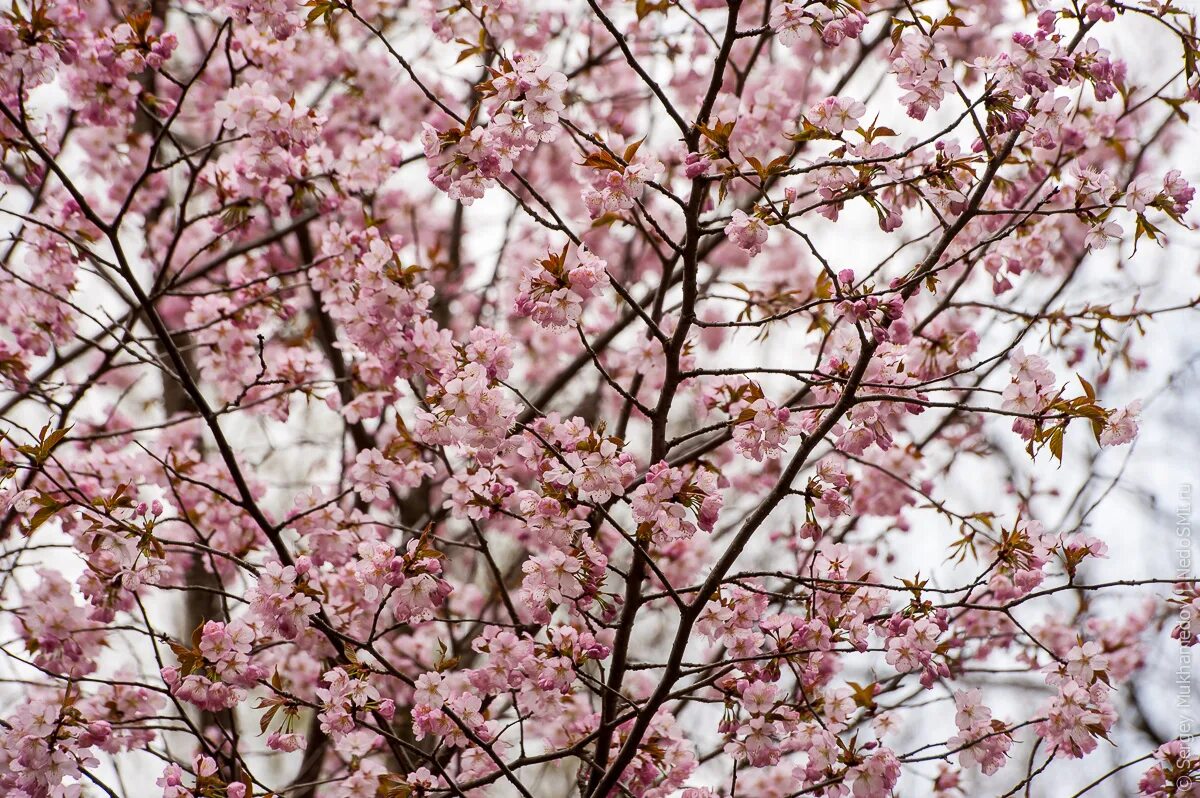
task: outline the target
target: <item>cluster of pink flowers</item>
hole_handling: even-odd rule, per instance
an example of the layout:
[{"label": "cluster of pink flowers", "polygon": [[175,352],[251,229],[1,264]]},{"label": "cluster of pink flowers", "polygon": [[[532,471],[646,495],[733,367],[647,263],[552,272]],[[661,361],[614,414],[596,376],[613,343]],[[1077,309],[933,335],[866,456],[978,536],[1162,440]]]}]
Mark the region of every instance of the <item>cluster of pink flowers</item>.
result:
[{"label": "cluster of pink flowers", "polygon": [[578,550],[554,548],[547,553],[529,558],[521,565],[525,575],[519,592],[521,600],[535,621],[544,624],[550,622],[552,606],[569,605],[581,610],[590,606],[600,591],[608,558],[587,536],[581,536]]},{"label": "cluster of pink flowers", "polygon": [[[661,709],[652,718],[646,732],[646,745],[642,747],[623,773],[623,781],[629,784],[632,792],[644,798],[667,798],[687,782],[698,766],[697,756],[674,713]],[[621,732],[629,730],[633,722],[627,722],[620,727],[613,743],[620,743],[622,738]]]},{"label": "cluster of pink flowers", "polygon": [[87,11],[77,6],[54,3],[45,3],[38,6],[42,19],[33,14],[9,13],[0,18],[0,98],[7,104],[15,100],[19,89],[32,89],[52,81],[61,68],[74,62],[80,50],[81,42],[89,35]]},{"label": "cluster of pink flowers", "polygon": [[637,466],[632,454],[624,450],[622,442],[608,438],[597,438],[594,433],[582,440],[570,450],[562,453],[561,458],[556,460],[545,473],[545,482],[573,492],[579,501],[601,503],[608,501],[613,495],[623,495],[626,484],[637,475]]},{"label": "cluster of pink flowers", "polygon": [[213,108],[216,115],[234,132],[247,135],[253,146],[249,151],[221,158],[217,166],[217,177],[239,182],[240,194],[261,195],[272,212],[281,212],[292,193],[291,182],[309,177],[312,168],[308,158],[308,149],[315,143],[322,120],[316,112],[297,103],[294,97],[281,98],[276,87],[263,80],[235,87]]},{"label": "cluster of pink flowers", "polygon": [[1099,441],[1102,446],[1116,446],[1131,443],[1137,436],[1139,428],[1138,419],[1141,408],[1141,400],[1137,400],[1124,407],[1110,412],[1104,424],[1104,428],[1099,437]]},{"label": "cluster of pink flowers", "polygon": [[769,22],[783,46],[794,48],[806,41],[806,37],[815,33],[827,47],[837,47],[847,39],[857,39],[867,23],[867,17],[855,4],[844,0],[820,0],[816,2],[804,2],[800,0],[785,0],[773,6]]},{"label": "cluster of pink flowers", "polygon": [[858,798],[872,798],[891,794],[900,779],[901,771],[900,761],[893,751],[885,749],[872,752],[862,763],[849,768],[848,777],[853,783],[849,793]]},{"label": "cluster of pink flowers", "polygon": [[357,586],[369,599],[382,605],[390,604],[397,621],[415,623],[430,619],[436,610],[443,605],[453,589],[444,577],[440,553],[423,545],[421,540],[411,540],[402,554],[393,547],[381,541],[367,541],[360,544],[357,557],[350,569]]},{"label": "cluster of pink flowers", "polygon": [[737,656],[749,651],[757,650],[764,642],[765,638],[758,628],[767,608],[767,598],[737,586],[722,591],[719,599],[707,603],[697,624],[697,630],[703,635],[725,646],[731,653],[740,652]]},{"label": "cluster of pink flowers", "polygon": [[473,645],[474,650],[486,656],[485,664],[469,672],[468,678],[473,689],[492,695],[511,690],[526,692],[529,701],[552,700],[547,694],[567,695],[576,676],[575,670],[589,660],[603,660],[611,651],[612,630],[606,630],[595,634],[571,626],[561,625],[548,628],[549,643],[541,644],[526,636],[519,637],[511,631],[497,627],[486,628]]},{"label": "cluster of pink flowers", "polygon": [[[906,415],[917,415],[924,411],[920,404],[897,401],[882,401],[859,404],[847,414],[846,422],[835,425],[833,432],[838,436],[836,440],[838,449],[850,455],[862,455],[873,447],[885,452],[890,450],[894,440],[891,431],[899,417]],[[888,390],[884,393],[906,398],[924,398],[922,394],[904,391]]]},{"label": "cluster of pink flowers", "polygon": [[497,509],[503,507],[506,499],[516,491],[516,483],[504,475],[501,470],[482,467],[473,467],[467,471],[449,477],[444,489],[449,496],[445,506],[451,509],[453,517],[480,520],[490,518]]},{"label": "cluster of pink flowers", "polygon": [[[1023,347],[1018,346],[1009,355],[1011,382],[1004,390],[1001,409],[1034,415],[1044,410],[1057,394],[1056,379],[1048,361],[1039,355],[1026,353]],[[1034,421],[1028,418],[1016,418],[1013,423],[1013,430],[1027,439],[1033,435]]]},{"label": "cluster of pink flowers", "polygon": [[[1124,194],[1125,208],[1136,216],[1140,225],[1149,225],[1146,215],[1148,209],[1156,209],[1177,220],[1187,212],[1195,195],[1195,188],[1186,181],[1179,170],[1170,170],[1161,181],[1148,174],[1140,174],[1131,181]],[[1089,228],[1085,243],[1090,249],[1105,249],[1110,241],[1120,240],[1125,231],[1122,225],[1115,221],[1106,212],[1088,217]],[[1087,199],[1097,203],[1105,203],[1117,193],[1109,176],[1081,170],[1076,202],[1080,204]]]},{"label": "cluster of pink flowers", "polygon": [[313,596],[313,591],[307,581],[313,566],[310,558],[300,557],[294,565],[284,565],[276,560],[269,562],[261,569],[257,583],[249,592],[250,612],[264,633],[290,639],[297,637],[309,625],[311,617],[320,611],[320,606]]},{"label": "cluster of pink flowers", "polygon": [[790,730],[797,722],[799,715],[789,707],[776,707],[775,687],[765,682],[754,682],[745,684],[741,697],[742,708],[751,715],[729,730],[735,736],[725,747],[726,753],[754,767],[762,767],[777,764],[782,753],[781,742],[786,739]]},{"label": "cluster of pink flowers", "polygon": [[583,191],[582,197],[591,219],[598,219],[607,214],[615,214],[630,210],[641,198],[647,183],[658,180],[666,170],[663,163],[649,155],[641,155],[625,164],[614,163],[608,168],[590,170],[591,186]]},{"label": "cluster of pink flowers", "polygon": [[432,465],[419,459],[410,459],[400,462],[393,458],[387,457],[377,449],[368,449],[359,452],[355,458],[355,464],[350,470],[350,476],[353,481],[355,491],[366,501],[386,501],[391,490],[417,487],[424,478],[433,476],[434,470]]},{"label": "cluster of pink flowers", "polygon": [[991,775],[1000,769],[1006,762],[1013,740],[1004,723],[993,718],[991,709],[982,703],[982,692],[978,687],[954,692],[954,700],[956,709],[955,722],[960,733],[947,741],[947,747],[958,752],[959,763],[966,768],[977,767],[986,775]]},{"label": "cluster of pink flowers", "polygon": [[[249,794],[247,786],[242,780],[225,781],[221,776],[217,761],[212,757],[198,753],[193,756],[191,764],[187,771],[180,764],[172,762],[165,767],[162,774],[155,783],[162,791],[163,798],[205,798],[216,790],[228,798],[246,798]],[[194,783],[190,789],[184,783],[189,780]]]},{"label": "cluster of pink flowers", "polygon": [[253,630],[243,622],[237,621],[227,624],[209,620],[199,631],[199,642],[193,650],[175,649],[181,661],[180,667],[168,666],[162,670],[163,680],[176,697],[209,711],[216,711],[233,707],[247,699],[247,690],[266,677],[263,667],[250,663],[250,653],[255,636]]},{"label": "cluster of pink flowers", "polygon": [[[157,35],[149,30],[149,17],[132,17],[124,23],[118,25],[105,35],[93,37],[77,55],[66,72],[66,87],[73,103],[77,104],[81,115],[88,123],[103,126],[126,125],[133,116],[144,88],[137,78],[142,72],[161,68],[178,45],[175,33],[167,32]],[[147,97],[156,115],[164,116],[170,113],[172,106],[169,100]]]},{"label": "cluster of pink flowers", "polygon": [[424,123],[423,143],[430,181],[451,198],[468,205],[482,197],[497,179],[512,171],[515,162],[522,153],[533,150],[539,143],[552,141],[557,137],[559,113],[564,110],[563,93],[566,87],[566,76],[544,65],[537,54],[522,53],[503,63],[483,89],[492,114],[486,123],[451,128],[443,132],[428,123]]},{"label": "cluster of pink flowers", "polygon": [[[1170,357],[1150,322],[1195,306],[1135,254],[1190,234],[1195,197],[1176,132],[1200,97],[1195,14],[1159,0],[911,3],[840,0],[741,2],[154,0],[144,12],[123,3],[16,0],[0,16],[0,551],[0,796],[59,798],[147,789],[105,780],[160,757],[163,798],[255,798],[262,793],[330,798],[484,798],[533,791],[564,774],[586,798],[885,798],[901,793],[949,798],[1010,788],[1016,767],[1030,793],[1076,788],[1102,774],[1070,770],[1108,739],[1144,762],[1143,796],[1189,795],[1198,772],[1185,739],[1148,750],[1124,695],[1162,642],[1195,646],[1200,588],[1126,556],[1101,505],[1090,461],[1164,418],[1159,407],[1120,396]],[[1044,675],[1035,699],[1001,702],[1018,668]],[[1157,57],[1121,62],[1126,25]],[[1010,423],[1030,462],[991,434]]]},{"label": "cluster of pink flowers", "polygon": [[436,672],[430,672],[418,677],[414,689],[413,730],[418,740],[430,735],[436,735],[447,745],[462,749],[469,745],[468,732],[477,738],[489,741],[495,738],[494,723],[485,719],[482,714],[482,697],[470,691],[456,689],[452,680]]},{"label": "cluster of pink flowers", "polygon": [[105,642],[106,636],[103,630],[96,627],[85,608],[77,604],[71,590],[71,585],[58,572],[47,569],[38,569],[38,585],[27,593],[28,609],[20,616],[19,620],[26,647],[33,655],[33,661],[39,667],[55,673],[84,676],[96,668],[96,658]]},{"label": "cluster of pink flowers", "polygon": [[414,434],[425,442],[438,445],[461,444],[485,450],[494,450],[500,446],[518,412],[517,402],[499,383],[505,374],[490,373],[486,364],[470,360],[453,372],[429,398],[436,411],[420,413]]},{"label": "cluster of pink flowers", "polygon": [[515,303],[518,314],[532,318],[539,325],[552,328],[573,325],[580,320],[586,300],[603,292],[609,285],[607,263],[585,248],[579,248],[574,264],[568,265],[567,252],[552,253],[526,267],[523,271]]},{"label": "cluster of pink flowers", "polygon": [[944,46],[928,36],[911,29],[906,31],[893,51],[891,69],[900,87],[907,92],[900,98],[909,116],[922,121],[931,109],[936,111],[953,84],[953,73],[946,63],[948,57]]},{"label": "cluster of pink flowers", "polygon": [[[11,265],[0,274],[0,290],[12,301],[13,313],[11,332],[13,343],[27,357],[45,355],[52,346],[67,343],[78,318],[76,309],[37,289],[37,279],[53,280],[63,295],[70,296],[78,282],[79,254],[64,238],[43,227],[36,227],[26,232],[28,246],[19,262]],[[87,227],[81,223],[77,209],[67,202],[56,215],[57,222],[77,234],[87,233]]]},{"label": "cluster of pink flowers", "polygon": [[768,238],[769,226],[765,220],[757,215],[750,215],[739,209],[733,211],[731,218],[725,229],[725,235],[740,249],[752,256],[759,254],[762,250]]},{"label": "cluster of pink flowers", "polygon": [[791,437],[800,433],[800,426],[787,407],[781,407],[758,392],[758,396],[745,404],[734,414],[736,421],[733,430],[733,438],[736,451],[743,456],[758,461],[780,458]]},{"label": "cluster of pink flowers", "polygon": [[886,662],[900,673],[919,671],[921,684],[929,690],[937,679],[950,677],[949,667],[938,655],[943,643],[939,640],[949,627],[947,614],[943,611],[928,617],[910,618],[896,613],[885,623],[886,643]]},{"label": "cluster of pink flowers", "polygon": [[[712,470],[701,468],[689,474],[680,469],[672,468],[664,461],[649,467],[644,483],[631,494],[630,503],[634,519],[647,527],[653,540],[659,544],[692,537],[698,528],[706,532],[712,532],[723,501],[718,489],[719,476]],[[694,524],[689,517],[696,517]]]},{"label": "cluster of pink flowers", "polygon": [[853,288],[854,276],[852,270],[845,270],[838,276],[844,292],[851,295],[837,304],[836,310],[848,320],[857,323],[866,323],[874,339],[881,342],[888,341],[903,345],[909,343],[912,338],[911,330],[904,316],[905,304],[903,298],[897,295],[885,300],[872,295],[859,297],[853,296]]},{"label": "cluster of pink flowers", "polygon": [[839,135],[845,131],[855,129],[858,125],[858,121],[866,112],[866,108],[863,103],[851,97],[827,97],[810,108],[806,115],[807,120],[818,129],[834,135]]},{"label": "cluster of pink flowers", "polygon": [[822,536],[822,526],[817,519],[835,519],[847,514],[850,510],[850,482],[846,474],[838,464],[830,459],[825,459],[818,464],[816,476],[809,481],[807,515],[806,519],[799,532],[801,538],[817,540]]},{"label": "cluster of pink flowers", "polygon": [[333,224],[328,227],[321,244],[319,268],[313,269],[313,286],[320,294],[324,311],[339,325],[351,353],[363,358],[358,372],[368,388],[343,411],[353,420],[376,417],[394,391],[394,380],[424,373],[426,369],[439,370],[453,357],[452,336],[430,319],[430,302],[436,292],[432,284],[416,279],[419,269],[403,266],[398,254],[406,244],[403,236],[382,234],[378,228]]},{"label": "cluster of pink flowers", "polygon": [[356,730],[355,713],[377,711],[385,718],[390,718],[395,713],[395,704],[389,699],[383,699],[368,675],[352,676],[342,666],[326,672],[321,679],[321,686],[317,687],[315,694],[322,706],[319,715],[322,731],[339,738]]},{"label": "cluster of pink flowers", "polygon": [[1047,676],[1047,683],[1056,689],[1056,694],[1041,709],[1038,714],[1047,719],[1035,725],[1035,731],[1058,757],[1081,758],[1097,748],[1099,738],[1106,737],[1118,716],[1110,698],[1111,688],[1104,680],[1102,672],[1106,665],[1104,657],[1093,652],[1083,652],[1079,646],[1074,660],[1068,662],[1065,674],[1056,669]]},{"label": "cluster of pink flowers", "polygon": [[1180,170],[1171,170],[1160,180],[1149,174],[1138,175],[1129,185],[1125,194],[1125,204],[1128,210],[1138,215],[1144,215],[1147,209],[1153,207],[1178,216],[1186,213],[1195,195],[1195,190],[1182,176]]},{"label": "cluster of pink flowers", "polygon": [[1200,760],[1192,753],[1190,743],[1176,739],[1161,745],[1153,754],[1154,764],[1147,770],[1138,783],[1139,795],[1148,798],[1194,798],[1200,791],[1197,781],[1200,776]]},{"label": "cluster of pink flowers", "polygon": [[[819,162],[830,164],[812,172],[809,181],[822,201],[818,205],[815,210],[817,214],[831,221],[837,221],[845,205],[844,195],[856,192],[861,183],[861,176],[854,168],[840,164],[841,159],[833,159],[822,157]],[[911,201],[894,187],[888,187],[877,195],[868,194],[863,197],[875,210],[881,230],[891,233],[903,225],[902,211],[904,205]],[[893,148],[881,141],[855,143],[848,147],[848,152],[857,158],[872,159],[886,159],[894,155]],[[903,171],[891,160],[886,160],[881,170],[889,179],[898,181],[903,179]],[[852,104],[849,110],[853,113],[858,110]],[[838,122],[843,124],[856,118]]]},{"label": "cluster of pink flowers", "polygon": [[0,737],[0,789],[8,796],[66,796],[81,793],[85,778],[81,769],[97,766],[99,762],[89,749],[98,741],[104,739],[112,730],[99,721],[83,725],[72,719],[56,696],[45,699],[35,699],[16,707],[16,711],[5,716],[4,732]]}]

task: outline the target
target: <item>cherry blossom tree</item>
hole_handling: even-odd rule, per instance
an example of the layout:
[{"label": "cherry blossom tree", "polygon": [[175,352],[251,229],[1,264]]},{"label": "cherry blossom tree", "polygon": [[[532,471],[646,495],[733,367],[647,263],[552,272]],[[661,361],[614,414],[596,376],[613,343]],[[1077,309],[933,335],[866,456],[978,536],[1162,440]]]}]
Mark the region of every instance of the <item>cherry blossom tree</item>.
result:
[{"label": "cherry blossom tree", "polygon": [[1184,653],[1197,642],[1200,593],[1190,574],[1105,561],[1117,537],[1101,522],[1159,390],[1147,375],[1186,367],[1150,341],[1157,324],[1195,311],[1198,295],[1146,277],[1155,262],[1186,272],[1194,155],[1184,130],[1200,88],[1196,17],[1177,0],[119,0],[12,0],[0,18],[0,607],[0,794],[10,796],[696,798],[1197,794],[1189,729],[1165,728],[1138,684],[1154,642]]}]

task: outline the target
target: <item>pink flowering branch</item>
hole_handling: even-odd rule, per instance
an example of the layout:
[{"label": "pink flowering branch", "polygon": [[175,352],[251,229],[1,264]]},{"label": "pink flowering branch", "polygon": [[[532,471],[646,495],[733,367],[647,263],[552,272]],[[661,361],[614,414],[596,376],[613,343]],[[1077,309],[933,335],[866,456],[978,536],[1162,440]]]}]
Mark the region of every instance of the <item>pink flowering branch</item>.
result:
[{"label": "pink flowering branch", "polygon": [[[1171,324],[1195,310],[1200,291],[1180,270],[1155,270],[1156,245],[1177,261],[1193,230],[1185,121],[1199,91],[1193,14],[1173,3],[808,0],[453,4],[210,0],[193,8],[162,0],[131,11],[22,0],[0,16],[0,204],[9,242],[0,259],[0,601],[5,610],[0,792],[23,796],[128,795],[150,783],[167,798],[525,796],[699,798],[1128,792],[1121,775],[1138,765],[1140,795],[1185,795],[1198,770],[1187,732],[1175,733],[1141,682],[1194,643],[1200,592],[1188,569],[1160,570],[1171,540],[1142,529],[1133,551],[1121,526],[1140,487],[1154,433],[1189,434],[1167,405],[1191,363]],[[1152,42],[1154,59],[1120,60],[1129,41]]]}]

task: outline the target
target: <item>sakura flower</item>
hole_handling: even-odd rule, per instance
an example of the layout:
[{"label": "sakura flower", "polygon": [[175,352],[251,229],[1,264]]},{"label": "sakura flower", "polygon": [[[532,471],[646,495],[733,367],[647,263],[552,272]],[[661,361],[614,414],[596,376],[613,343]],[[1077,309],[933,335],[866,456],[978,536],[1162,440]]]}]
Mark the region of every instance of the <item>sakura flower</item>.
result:
[{"label": "sakura flower", "polygon": [[725,234],[741,249],[753,256],[758,254],[767,240],[768,234],[768,227],[766,222],[756,216],[752,217],[740,210],[734,210],[730,221],[725,228]]}]

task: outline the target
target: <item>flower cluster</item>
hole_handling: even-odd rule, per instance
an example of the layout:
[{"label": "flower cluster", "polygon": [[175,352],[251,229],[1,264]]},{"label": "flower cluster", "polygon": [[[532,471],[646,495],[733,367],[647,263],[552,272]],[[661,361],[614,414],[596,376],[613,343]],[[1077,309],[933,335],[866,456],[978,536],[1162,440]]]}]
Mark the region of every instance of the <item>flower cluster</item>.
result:
[{"label": "flower cluster", "polygon": [[858,125],[858,120],[866,113],[866,107],[862,102],[850,97],[828,97],[810,108],[806,116],[807,120],[818,129],[834,135],[838,135],[847,130],[854,130]]},{"label": "flower cluster", "polygon": [[[1153,534],[1128,545],[1109,506],[1137,469],[1104,468],[1116,447],[1170,469],[1186,418],[1138,394],[1192,343],[1162,320],[1196,311],[1187,269],[1161,269],[1196,233],[1185,124],[1200,96],[1195,11],[1159,0],[911,3],[841,0],[642,2],[207,0],[116,3],[14,0],[0,12],[0,507],[0,795],[33,798],[152,792],[171,798],[253,798],[264,791],[335,798],[490,798],[567,784],[590,798],[885,797],[1103,791],[1131,772],[1103,765],[1103,740],[1143,770],[1143,796],[1189,795],[1198,772],[1186,738],[1148,747],[1130,686],[1153,681],[1157,647],[1195,645],[1200,588],[1160,569]],[[121,783],[149,757],[163,759],[156,789]],[[1123,62],[1115,45],[1133,37],[1155,56]]]},{"label": "flower cluster", "polygon": [[583,192],[582,197],[590,217],[597,220],[608,214],[617,214],[631,209],[640,199],[647,183],[658,180],[665,170],[664,164],[651,156],[635,157],[638,148],[632,147],[632,153],[627,149],[623,164],[610,157],[595,157],[585,162],[584,166],[591,166],[591,186]]},{"label": "flower cluster", "polygon": [[630,495],[631,508],[634,517],[656,543],[663,544],[676,540],[692,538],[698,526],[703,531],[712,532],[723,501],[718,489],[719,476],[713,471],[702,468],[689,475],[679,469],[672,468],[664,461],[649,467],[644,483]]},{"label": "flower cluster", "polygon": [[355,491],[366,501],[383,501],[387,499],[391,490],[399,488],[413,488],[419,485],[423,479],[434,475],[434,469],[432,465],[419,459],[411,459],[406,462],[398,462],[394,459],[386,457],[378,449],[367,449],[359,452],[355,458],[355,464],[350,470],[350,476],[353,481]]},{"label": "flower cluster", "polygon": [[1006,763],[1013,740],[1004,723],[994,718],[990,709],[982,703],[982,691],[976,688],[954,692],[956,713],[954,721],[960,733],[946,742],[949,748],[959,751],[958,760],[963,767],[978,767],[986,776],[994,773]]},{"label": "flower cluster", "polygon": [[526,267],[522,274],[515,310],[521,315],[530,317],[539,325],[552,328],[573,325],[580,320],[586,300],[603,292],[609,283],[606,262],[584,248],[579,248],[574,264],[568,265],[567,248],[559,252],[554,252]]},{"label": "flower cluster", "polygon": [[562,605],[571,606],[582,610],[590,606],[600,591],[608,559],[590,539],[585,536],[580,538],[579,548],[565,550],[556,547],[545,554],[532,557],[523,563],[522,569],[525,574],[519,593],[521,600],[535,621],[544,624],[549,622],[551,617],[550,608]]},{"label": "flower cluster", "polygon": [[322,730],[326,733],[339,737],[352,733],[356,726],[354,718],[355,713],[377,711],[385,718],[390,718],[395,712],[394,703],[389,699],[381,699],[380,694],[367,675],[353,676],[341,667],[337,667],[323,674],[320,686],[316,688],[315,695],[321,703],[319,718]]},{"label": "flower cluster", "polygon": [[481,86],[481,94],[488,102],[492,116],[487,123],[439,130],[429,123],[424,123],[423,143],[430,181],[451,198],[468,205],[482,197],[497,179],[511,172],[515,161],[525,152],[533,150],[539,143],[552,141],[557,137],[559,113],[564,109],[563,95],[567,82],[565,75],[547,67],[536,54],[518,54],[492,71],[492,79]]},{"label": "flower cluster", "polygon": [[900,98],[909,116],[922,121],[931,109],[936,111],[953,84],[952,70],[946,65],[947,55],[944,47],[928,36],[916,31],[910,30],[905,32],[894,49],[892,57],[891,70],[901,88],[907,92]]},{"label": "flower cluster", "polygon": [[27,593],[28,609],[18,617],[26,649],[32,654],[35,665],[53,673],[76,676],[83,676],[95,670],[96,660],[107,638],[102,629],[96,629],[85,608],[78,605],[71,592],[71,585],[58,572],[40,568],[38,574],[39,582],[35,588]]},{"label": "flower cluster", "polygon": [[[1009,354],[1010,383],[1004,390],[1001,409],[1034,416],[1042,411],[1056,396],[1056,378],[1047,360],[1039,355],[1027,354],[1023,347],[1018,346]],[[1028,439],[1034,433],[1034,421],[1029,418],[1016,418],[1013,422],[1013,431]]]},{"label": "flower cluster", "polygon": [[306,579],[313,567],[310,558],[302,557],[293,565],[284,565],[277,561],[269,562],[261,571],[257,582],[248,594],[251,614],[257,619],[264,633],[278,635],[286,639],[293,639],[309,626],[311,617],[320,611],[320,606],[314,597],[315,592]]},{"label": "flower cluster", "polygon": [[80,794],[85,783],[84,769],[96,766],[99,762],[91,751],[91,747],[111,734],[111,727],[99,721],[88,723],[83,715],[57,700],[41,699],[23,704],[5,718],[5,732],[0,738],[0,788],[7,794],[16,796],[63,795]]},{"label": "flower cluster", "polygon": [[623,495],[626,484],[637,475],[637,466],[632,454],[624,450],[622,441],[609,437],[599,437],[593,432],[582,439],[570,450],[562,453],[561,458],[553,463],[545,474],[545,482],[563,490],[571,491],[579,501],[601,503],[608,501],[613,495]]},{"label": "flower cluster", "polygon": [[1117,717],[1116,711],[1110,700],[1111,687],[1107,684],[1103,672],[1106,665],[1104,656],[1078,648],[1072,651],[1072,660],[1068,661],[1065,674],[1058,670],[1052,671],[1047,677],[1047,683],[1056,689],[1056,694],[1041,709],[1039,715],[1047,719],[1035,725],[1035,731],[1058,757],[1081,758],[1097,748],[1099,739],[1107,736]]},{"label": "flower cluster", "polygon": [[945,646],[939,639],[948,628],[948,619],[945,613],[938,613],[931,617],[910,618],[900,614],[893,615],[884,626],[886,635],[886,661],[898,672],[904,673],[916,671],[921,672],[920,683],[928,689],[938,679],[950,676],[949,666],[937,656]]},{"label": "flower cluster", "polygon": [[490,740],[494,738],[493,723],[483,718],[481,697],[473,692],[453,689],[452,682],[436,672],[429,672],[417,678],[414,689],[413,731],[419,741],[429,735],[436,735],[448,745],[459,748],[469,746],[467,732],[479,739]]},{"label": "flower cluster", "polygon": [[316,112],[297,103],[294,97],[280,98],[275,87],[262,79],[251,84],[234,87],[214,108],[215,112],[233,132],[247,135],[254,148],[235,157],[224,157],[218,164],[218,178],[237,182],[239,195],[261,196],[273,212],[280,212],[292,194],[292,183],[309,176],[308,149],[314,144],[322,120]]},{"label": "flower cluster", "polygon": [[435,610],[443,605],[453,588],[444,578],[440,553],[426,546],[419,540],[411,540],[402,554],[390,545],[379,541],[363,542],[359,547],[357,558],[349,567],[358,589],[381,605],[390,603],[397,622],[419,622],[431,618]]},{"label": "flower cluster", "polygon": [[188,648],[175,643],[171,646],[180,662],[179,667],[169,666],[162,670],[162,678],[174,696],[212,712],[233,707],[247,699],[247,691],[267,675],[261,667],[250,662],[250,652],[255,635],[252,629],[243,622],[237,621],[227,624],[209,620],[193,635],[193,648]]},{"label": "flower cluster", "polygon": [[1189,798],[1196,793],[1197,776],[1200,776],[1200,763],[1192,753],[1189,743],[1182,740],[1172,740],[1160,746],[1153,754],[1154,764],[1147,770],[1138,783],[1139,795],[1149,798],[1170,798],[1174,796]]},{"label": "flower cluster", "polygon": [[517,414],[516,400],[498,384],[504,375],[477,361],[466,361],[458,370],[451,372],[439,389],[428,397],[436,412],[419,414],[414,434],[428,444],[443,445],[459,442],[484,450],[495,449],[500,445]]},{"label": "flower cluster", "polygon": [[787,407],[781,407],[765,396],[757,385],[751,384],[750,389],[740,409],[736,414],[733,438],[736,451],[743,456],[758,461],[780,457],[790,438],[800,433],[800,427]]},{"label": "flower cluster", "polygon": [[821,0],[817,2],[802,2],[798,0],[785,0],[771,8],[770,27],[778,36],[782,46],[795,48],[814,32],[827,47],[836,47],[848,39],[857,39],[866,25],[867,17],[855,4],[844,0]]},{"label": "flower cluster", "polygon": [[769,225],[765,220],[756,215],[752,216],[741,210],[734,210],[725,229],[725,235],[740,249],[752,256],[759,254],[762,250],[768,238],[769,232]]},{"label": "flower cluster", "polygon": [[71,63],[65,81],[72,102],[77,104],[81,115],[88,123],[106,127],[127,124],[136,112],[139,99],[150,106],[156,115],[165,116],[173,109],[169,100],[143,95],[144,87],[138,78],[144,71],[161,68],[178,45],[174,32],[153,33],[150,29],[150,14],[132,15],[105,35],[92,38]]}]

